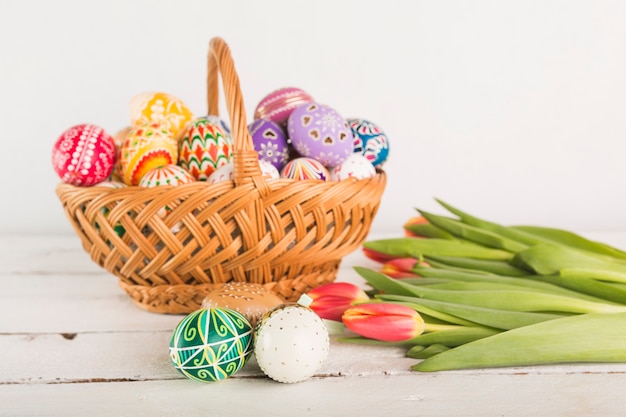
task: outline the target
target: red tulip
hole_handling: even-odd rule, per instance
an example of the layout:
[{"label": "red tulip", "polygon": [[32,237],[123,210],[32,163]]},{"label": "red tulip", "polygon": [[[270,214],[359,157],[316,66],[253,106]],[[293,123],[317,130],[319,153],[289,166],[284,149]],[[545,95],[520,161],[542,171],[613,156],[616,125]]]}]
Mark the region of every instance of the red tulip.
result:
[{"label": "red tulip", "polygon": [[345,282],[331,282],[333,283],[324,284],[311,290],[301,297],[300,303],[307,306],[317,313],[322,318],[341,322],[343,313],[354,304],[365,302],[370,299],[363,289],[354,284]]},{"label": "red tulip", "polygon": [[364,247],[363,246],[362,250],[365,256],[370,259],[380,263],[384,263],[391,260],[396,259],[397,259],[397,256],[389,255],[380,252]]},{"label": "red tulip", "polygon": [[423,333],[425,324],[421,316],[414,310],[404,305],[388,303],[363,303],[347,309],[342,316],[342,321],[347,328],[355,333],[367,338],[379,340],[387,342],[395,342],[404,341],[415,337]]},{"label": "red tulip", "polygon": [[414,267],[418,262],[418,260],[414,258],[397,258],[388,261],[381,267],[381,272],[390,277],[395,278],[412,278],[419,277],[419,275],[412,271]]}]

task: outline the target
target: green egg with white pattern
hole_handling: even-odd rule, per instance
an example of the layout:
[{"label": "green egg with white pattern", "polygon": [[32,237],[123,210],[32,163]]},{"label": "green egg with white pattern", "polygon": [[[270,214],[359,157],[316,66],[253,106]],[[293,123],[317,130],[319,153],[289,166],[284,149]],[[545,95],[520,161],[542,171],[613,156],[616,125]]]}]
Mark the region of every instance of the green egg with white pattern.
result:
[{"label": "green egg with white pattern", "polygon": [[248,320],[237,311],[225,308],[210,308],[198,310],[189,314],[177,325],[170,339],[170,359],[174,367],[187,378],[202,382],[211,382],[223,380],[233,375],[243,367],[249,358],[253,350],[253,330]]}]

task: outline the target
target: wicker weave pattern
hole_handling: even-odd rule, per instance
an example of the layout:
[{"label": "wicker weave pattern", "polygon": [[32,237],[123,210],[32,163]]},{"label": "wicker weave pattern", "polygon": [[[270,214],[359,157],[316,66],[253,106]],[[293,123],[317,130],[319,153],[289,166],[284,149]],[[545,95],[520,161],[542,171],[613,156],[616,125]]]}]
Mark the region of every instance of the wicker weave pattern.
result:
[{"label": "wicker weave pattern", "polygon": [[[218,73],[221,74],[234,142],[235,180],[212,184],[200,182],[172,187],[130,187],[118,189],[102,187],[78,187],[67,184],[58,184],[57,194],[71,223],[93,261],[118,277],[121,286],[138,306],[153,312],[183,314],[199,308],[206,292],[215,286],[230,281],[243,281],[262,284],[287,300],[294,301],[304,292],[321,284],[333,281],[342,258],[360,246],[367,236],[385,187],[386,176],[381,170],[372,179],[335,182],[282,180],[267,181],[261,176],[258,159],[247,129],[245,112],[238,79],[228,47],[219,37],[210,42],[208,66],[208,114],[218,114]],[[158,213],[165,205],[171,210],[163,220]],[[116,226],[125,229],[121,237],[116,231]]]}]

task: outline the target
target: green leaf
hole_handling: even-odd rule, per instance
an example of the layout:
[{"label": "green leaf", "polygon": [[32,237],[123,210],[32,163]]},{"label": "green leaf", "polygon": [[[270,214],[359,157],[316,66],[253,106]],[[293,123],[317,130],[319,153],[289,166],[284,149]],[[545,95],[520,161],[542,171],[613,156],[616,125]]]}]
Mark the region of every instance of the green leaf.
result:
[{"label": "green leaf", "polygon": [[626,362],[626,314],[583,314],[548,321],[507,331],[462,345],[431,357],[413,366],[413,370],[428,372],[448,370],[538,365],[546,365],[564,363],[603,363]]},{"label": "green leaf", "polygon": [[417,345],[411,348],[407,353],[407,357],[418,359],[425,359],[446,351],[450,349],[450,347],[440,344],[431,344],[433,345],[425,346]]},{"label": "green leaf", "polygon": [[626,266],[617,263],[613,263],[600,258],[578,250],[555,244],[548,244],[544,243],[529,248],[516,254],[512,261],[513,265],[532,270],[541,275],[554,275],[559,274],[562,269],[566,268],[591,270],[626,273]]},{"label": "green leaf", "polygon": [[553,228],[537,226],[513,226],[512,228],[538,237],[556,243],[578,249],[626,260],[626,252],[606,244],[590,240],[572,232],[565,230]]},{"label": "green leaf", "polygon": [[508,260],[512,259],[513,255],[511,253],[497,249],[486,248],[482,246],[470,242],[446,239],[426,238],[408,238],[397,238],[377,240],[365,242],[363,246],[368,249],[384,254],[396,257],[412,257],[418,259],[424,256],[448,256],[465,257],[481,259]]},{"label": "green leaf", "polygon": [[508,330],[548,320],[551,320],[563,317],[562,315],[543,313],[511,311],[485,308],[473,306],[436,301],[420,298],[404,296],[381,294],[376,297],[385,301],[393,301],[414,304],[418,304],[440,312],[455,316],[474,323],[480,325],[503,330]]},{"label": "green leaf", "polygon": [[420,297],[432,300],[503,310],[520,311],[575,313],[608,312],[626,312],[626,306],[595,302],[556,294],[537,292],[522,289],[516,290],[452,291],[438,290],[407,284],[399,280],[394,280],[381,273],[363,267],[355,267],[356,271],[371,285],[384,293]]},{"label": "green leaf", "polygon": [[457,220],[437,215],[420,210],[417,211],[431,223],[445,230],[453,235],[487,247],[504,250],[510,252],[517,252],[529,246],[513,240],[509,239],[491,231],[482,229],[482,228],[466,224]]},{"label": "green leaf", "polygon": [[432,224],[428,223],[420,223],[422,224],[406,225],[405,229],[420,236],[427,238],[437,238],[454,240],[456,238],[446,231]]},{"label": "green leaf", "polygon": [[440,265],[444,265],[487,272],[493,274],[509,276],[523,276],[532,273],[527,270],[515,267],[506,261],[483,259],[476,259],[459,257],[443,256],[427,256],[425,258],[426,262],[431,263],[436,262]]}]

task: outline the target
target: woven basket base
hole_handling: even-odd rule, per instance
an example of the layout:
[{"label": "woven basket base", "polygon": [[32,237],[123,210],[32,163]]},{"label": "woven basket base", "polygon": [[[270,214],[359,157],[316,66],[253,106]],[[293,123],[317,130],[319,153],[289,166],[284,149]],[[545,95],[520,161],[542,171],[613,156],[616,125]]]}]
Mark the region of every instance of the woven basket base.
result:
[{"label": "woven basket base", "polygon": [[[187,285],[161,285],[153,286],[131,285],[119,280],[119,285],[130,297],[133,302],[141,308],[149,312],[165,314],[188,314],[202,307],[202,302],[208,293],[224,284],[218,283]],[[322,284],[333,282],[336,276],[340,262],[337,262],[336,267],[332,269],[305,276],[301,276],[296,280],[285,279],[275,282],[264,284],[265,288],[274,293],[287,302],[296,302],[300,295]]]}]

